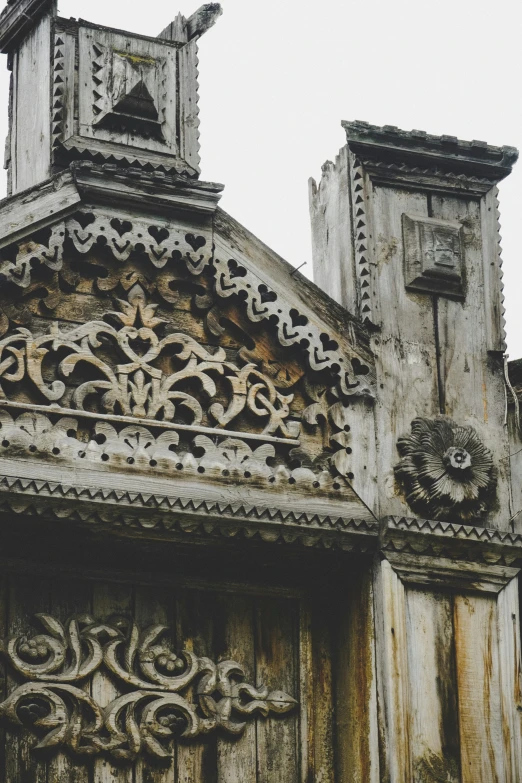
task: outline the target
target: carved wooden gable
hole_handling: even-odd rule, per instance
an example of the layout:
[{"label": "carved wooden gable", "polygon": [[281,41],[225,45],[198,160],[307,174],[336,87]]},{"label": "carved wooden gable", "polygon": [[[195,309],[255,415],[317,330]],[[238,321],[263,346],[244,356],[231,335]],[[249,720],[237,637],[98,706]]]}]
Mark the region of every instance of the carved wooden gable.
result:
[{"label": "carved wooden gable", "polygon": [[[353,475],[350,400],[371,396],[371,369],[364,346],[350,323],[342,339],[312,311],[305,311],[288,291],[276,290],[266,272],[247,258],[260,251],[248,247],[248,237],[234,236],[234,223],[222,213],[206,215],[200,201],[216,197],[216,188],[201,187],[192,212],[177,210],[174,217],[92,202],[69,205],[63,218],[31,231],[23,228],[3,243],[0,360],[0,445],[6,489],[11,482],[7,465],[16,465],[16,493],[24,479],[30,494],[69,497],[88,500],[87,505],[151,506],[183,513],[183,526],[191,513],[233,517],[257,519],[257,529],[302,519],[321,532],[328,517],[330,536],[368,514],[351,487]],[[77,169],[76,178],[93,178],[97,172],[92,164]],[[170,185],[178,200],[188,194]],[[68,182],[60,181],[58,191],[66,192]]]}]

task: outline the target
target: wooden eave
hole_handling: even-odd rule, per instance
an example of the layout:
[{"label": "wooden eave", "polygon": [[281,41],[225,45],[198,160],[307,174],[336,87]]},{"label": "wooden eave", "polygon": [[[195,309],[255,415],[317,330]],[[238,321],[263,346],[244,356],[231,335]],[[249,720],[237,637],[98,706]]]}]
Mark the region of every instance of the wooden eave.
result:
[{"label": "wooden eave", "polygon": [[342,125],[345,131],[349,148],[358,155],[374,156],[382,163],[406,162],[417,167],[436,167],[458,175],[469,176],[475,179],[483,177],[492,181],[490,185],[501,180],[509,174],[518,158],[518,150],[510,146],[496,147],[479,140],[465,141],[449,135],[435,136],[419,130],[405,131],[393,126],[376,126],[360,121],[348,122],[343,120]]}]

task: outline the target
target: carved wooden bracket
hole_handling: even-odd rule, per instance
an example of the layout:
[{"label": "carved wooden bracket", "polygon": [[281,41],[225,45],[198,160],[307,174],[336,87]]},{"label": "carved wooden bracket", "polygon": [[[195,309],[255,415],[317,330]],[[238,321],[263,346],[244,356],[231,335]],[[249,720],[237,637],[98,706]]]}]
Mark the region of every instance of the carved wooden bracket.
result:
[{"label": "carved wooden bracket", "polygon": [[[266,716],[270,713],[284,714],[294,709],[297,703],[290,695],[264,686],[256,687],[244,681],[245,673],[240,663],[230,660],[215,662],[185,650],[178,656],[164,637],[169,628],[158,624],[141,630],[133,620],[118,617],[109,623],[98,622],[88,615],[76,616],[65,624],[50,615],[40,614],[36,617],[46,631],[32,637],[21,635],[8,640],[4,653],[10,666],[28,682],[14,689],[0,706],[0,719],[13,726],[24,727],[38,733],[47,732],[35,749],[65,748],[82,755],[106,754],[124,761],[131,761],[145,753],[160,759],[171,756],[171,744],[176,737],[192,738],[220,729],[231,736],[243,733],[248,718],[257,715]],[[101,669],[125,692],[108,704],[101,705],[82,688]]]}]

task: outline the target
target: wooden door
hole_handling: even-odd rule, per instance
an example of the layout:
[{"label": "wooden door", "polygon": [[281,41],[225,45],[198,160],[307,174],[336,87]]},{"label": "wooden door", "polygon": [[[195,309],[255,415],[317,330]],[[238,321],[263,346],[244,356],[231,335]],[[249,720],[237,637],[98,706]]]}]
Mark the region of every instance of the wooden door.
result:
[{"label": "wooden door", "polygon": [[106,581],[98,576],[56,575],[17,564],[4,570],[0,580],[0,638],[4,637],[0,666],[0,783],[16,783],[295,783],[334,780],[335,722],[332,689],[331,613],[311,599],[303,588],[207,583],[156,575],[133,580]]}]

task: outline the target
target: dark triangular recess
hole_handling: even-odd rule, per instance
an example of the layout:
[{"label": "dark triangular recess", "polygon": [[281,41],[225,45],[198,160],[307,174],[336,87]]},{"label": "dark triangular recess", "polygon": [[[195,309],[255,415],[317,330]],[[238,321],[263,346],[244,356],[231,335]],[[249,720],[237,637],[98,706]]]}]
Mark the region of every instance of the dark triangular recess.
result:
[{"label": "dark triangular recess", "polygon": [[140,80],[125,96],[118,101],[110,112],[105,115],[99,123],[99,127],[105,128],[123,133],[130,132],[146,138],[154,138],[164,142],[164,138],[159,118],[159,114],[153,98],[144,81]]}]

